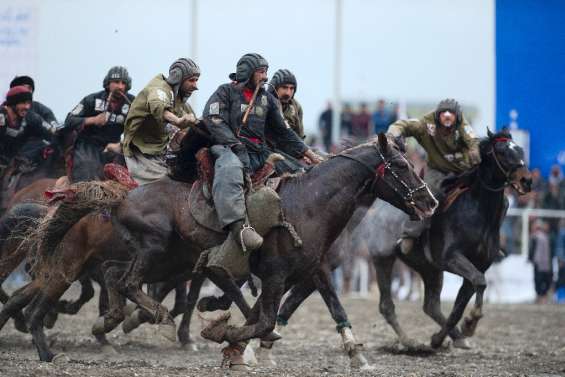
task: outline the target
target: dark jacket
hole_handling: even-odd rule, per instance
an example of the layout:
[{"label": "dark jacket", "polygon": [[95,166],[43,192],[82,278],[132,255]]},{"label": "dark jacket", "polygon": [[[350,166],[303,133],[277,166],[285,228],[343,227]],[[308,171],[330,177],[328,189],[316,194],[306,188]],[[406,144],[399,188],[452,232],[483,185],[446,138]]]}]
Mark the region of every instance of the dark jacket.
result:
[{"label": "dark jacket", "polygon": [[[107,104],[107,100],[109,93],[104,90],[89,95],[83,98],[80,102],[67,116],[64,124],[64,128],[78,131],[77,141],[85,142],[93,144],[97,144],[103,147],[107,144],[119,142],[122,134],[126,117],[129,111],[130,105],[125,101],[116,109],[111,112]],[[103,126],[94,126],[84,127],[85,118],[97,115],[105,111],[109,111],[111,113],[107,123]],[[125,94],[131,103],[135,97],[130,94]]]},{"label": "dark jacket", "polygon": [[[206,104],[203,115],[204,119],[213,138],[215,144],[229,145],[242,162],[247,171],[254,171],[260,166],[267,149],[266,142],[268,138],[284,152],[296,158],[302,157],[308,148],[293,130],[286,126],[278,100],[270,93],[261,88],[258,93],[253,107],[249,114],[246,126],[242,124],[242,120],[249,103],[249,91],[242,84],[233,83],[222,85],[215,91]],[[247,91],[247,95],[243,91]]]}]

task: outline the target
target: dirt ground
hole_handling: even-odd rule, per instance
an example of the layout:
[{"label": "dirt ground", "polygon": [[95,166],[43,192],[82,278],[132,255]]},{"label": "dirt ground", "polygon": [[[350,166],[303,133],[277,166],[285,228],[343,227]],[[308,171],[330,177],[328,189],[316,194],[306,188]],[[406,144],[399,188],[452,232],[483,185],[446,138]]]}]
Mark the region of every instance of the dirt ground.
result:
[{"label": "dirt ground", "polygon": [[[565,306],[549,305],[486,305],[477,333],[471,340],[474,349],[468,350],[453,349],[448,345],[435,354],[413,355],[403,353],[395,341],[395,335],[378,313],[376,298],[364,299],[347,298],[343,300],[359,342],[364,343],[364,354],[375,369],[361,372],[350,369],[348,359],[342,350],[341,341],[335,330],[335,326],[319,296],[313,296],[297,312],[283,332],[284,337],[274,348],[278,366],[274,368],[256,367],[249,375],[276,376],[335,376],[352,375],[419,376],[565,376]],[[55,343],[53,348],[56,353],[64,352],[71,361],[56,364],[39,362],[29,335],[17,333],[10,321],[0,335],[0,376],[78,376],[82,377],[203,376],[242,375],[220,368],[222,346],[202,339],[199,334],[204,322],[195,315],[193,325],[193,338],[196,342],[198,350],[186,350],[160,337],[154,326],[144,325],[127,336],[118,328],[108,336],[118,352],[115,356],[102,353],[90,333],[90,328],[97,315],[96,302],[92,301],[76,316],[61,316],[54,329],[48,331],[48,335]],[[408,333],[422,342],[427,342],[437,326],[422,313],[420,303],[401,302],[396,307]],[[445,303],[444,312],[451,308],[451,303]]]}]

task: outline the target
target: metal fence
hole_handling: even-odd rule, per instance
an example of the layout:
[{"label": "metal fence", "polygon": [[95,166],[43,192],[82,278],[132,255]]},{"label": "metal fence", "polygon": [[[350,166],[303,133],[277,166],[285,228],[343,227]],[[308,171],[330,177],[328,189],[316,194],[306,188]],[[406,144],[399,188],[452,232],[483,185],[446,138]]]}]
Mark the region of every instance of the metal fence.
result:
[{"label": "metal fence", "polygon": [[507,217],[514,217],[520,220],[521,227],[520,236],[520,253],[524,256],[528,256],[530,237],[530,218],[543,218],[541,219],[549,218],[553,219],[557,218],[561,219],[565,218],[565,210],[556,210],[532,208],[510,208],[507,213]]}]

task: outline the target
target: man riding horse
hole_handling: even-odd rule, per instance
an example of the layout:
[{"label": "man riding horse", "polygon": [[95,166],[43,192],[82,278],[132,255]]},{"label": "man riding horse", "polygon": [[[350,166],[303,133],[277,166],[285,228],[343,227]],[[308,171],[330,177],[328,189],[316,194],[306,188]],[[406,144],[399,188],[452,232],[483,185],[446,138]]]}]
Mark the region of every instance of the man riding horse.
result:
[{"label": "man riding horse", "polygon": [[[34,100],[33,99],[30,111],[26,117],[30,117],[34,113],[41,117],[44,124],[44,128],[51,128],[56,129],[59,127],[59,123],[56,118],[53,112],[49,107],[38,101]],[[23,75],[21,76],[17,76],[12,80],[10,84],[10,88],[21,85],[27,87],[31,90],[32,94],[35,92],[35,84],[34,80],[29,76]]]},{"label": "man riding horse", "polygon": [[297,80],[294,74],[290,71],[286,69],[277,70],[270,81],[271,88],[281,103],[284,118],[288,125],[301,139],[305,139],[303,121],[303,112],[302,107],[298,101],[294,97],[297,90]]},{"label": "man riding horse", "polygon": [[180,129],[184,129],[197,123],[197,118],[187,101],[190,96],[197,89],[197,83],[200,76],[200,69],[196,63],[190,59],[180,57],[170,66],[168,78],[161,74],[153,78],[139,94],[134,102],[126,120],[124,131],[124,143],[123,147],[127,165],[131,175],[139,184],[145,184],[161,178],[167,174],[167,166],[165,162],[165,153],[170,142]]},{"label": "man riding horse", "polygon": [[[444,99],[438,105],[436,110],[425,115],[421,119],[398,120],[389,126],[388,133],[395,137],[414,137],[427,153],[427,160],[428,168],[424,179],[434,196],[441,202],[443,195],[442,182],[449,174],[459,174],[466,171],[480,163],[479,141],[475,136],[472,128],[467,122],[464,117],[459,103],[453,99]],[[430,225],[430,220],[422,221],[408,221],[404,223],[401,245],[401,251],[405,254],[409,254],[413,250],[414,240]]]},{"label": "man riding horse", "polygon": [[[216,210],[221,224],[231,232],[221,248],[224,255],[241,248],[245,251],[252,251],[261,247],[263,239],[246,221],[246,207],[244,193],[246,182],[250,182],[249,176],[263,165],[271,152],[266,143],[267,137],[284,152],[295,158],[301,158],[305,156],[314,163],[321,161],[285,123],[279,103],[273,95],[264,89],[262,84],[267,78],[268,61],[260,55],[255,53],[248,53],[241,57],[237,64],[235,73],[230,74],[231,83],[222,84],[212,95],[206,104],[203,115],[214,142],[211,152],[215,160],[215,172],[212,190],[212,194]],[[229,271],[230,267],[226,265],[225,269]]]},{"label": "man riding horse", "polygon": [[[104,150],[120,154],[119,143],[123,131],[124,123],[130,109],[130,105],[135,97],[127,92],[131,89],[132,80],[126,68],[119,66],[110,68],[103,81],[103,90],[84,97],[76,107],[68,114],[64,124],[63,135],[73,135],[68,142],[71,146],[66,153],[67,167],[69,177],[72,182],[93,180],[101,177],[101,171],[106,159],[103,155]],[[93,166],[94,160],[99,162]]]},{"label": "man riding horse", "polygon": [[26,169],[36,165],[46,158],[47,148],[53,136],[53,128],[47,125],[42,121],[41,117],[34,113],[30,114],[30,109],[32,105],[32,91],[24,86],[14,86],[8,91],[5,102],[0,105],[0,174],[3,192],[8,185],[6,174],[10,172],[10,177],[25,165]]}]

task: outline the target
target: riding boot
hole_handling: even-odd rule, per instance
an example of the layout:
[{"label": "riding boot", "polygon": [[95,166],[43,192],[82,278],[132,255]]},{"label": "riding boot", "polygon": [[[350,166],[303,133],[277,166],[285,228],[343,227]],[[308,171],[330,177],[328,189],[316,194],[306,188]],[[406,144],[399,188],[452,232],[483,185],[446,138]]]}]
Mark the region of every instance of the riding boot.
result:
[{"label": "riding boot", "polygon": [[207,268],[222,274],[226,274],[232,279],[239,279],[247,277],[250,272],[248,259],[251,251],[258,249],[262,244],[263,240],[261,236],[255,232],[252,228],[244,224],[242,220],[230,225],[230,232],[224,243],[209,249]]}]

